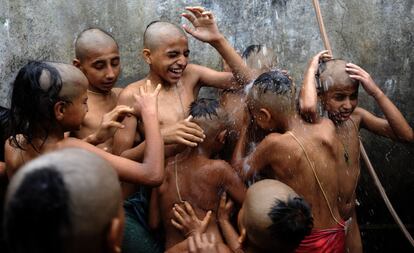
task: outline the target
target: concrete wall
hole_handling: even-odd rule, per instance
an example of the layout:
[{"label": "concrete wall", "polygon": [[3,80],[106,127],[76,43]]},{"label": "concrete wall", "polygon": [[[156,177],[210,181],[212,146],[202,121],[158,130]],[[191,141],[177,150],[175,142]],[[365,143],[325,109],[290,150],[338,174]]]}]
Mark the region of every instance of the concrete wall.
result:
[{"label": "concrete wall", "polygon": [[[0,105],[6,105],[11,80],[16,72],[28,59],[43,59],[70,62],[73,56],[73,42],[77,34],[84,29],[91,26],[99,26],[111,32],[119,42],[121,49],[123,73],[118,84],[122,86],[145,75],[147,68],[140,56],[143,29],[150,21],[161,19],[180,23],[185,22],[179,16],[185,5],[202,5],[214,12],[221,30],[235,47],[241,50],[246,46],[253,43],[266,44],[277,52],[281,68],[290,70],[297,83],[301,82],[304,69],[310,57],[323,48],[311,1],[296,0],[202,1],[188,1],[156,0],[152,1],[134,0],[74,0],[70,1],[54,0],[0,0]],[[414,119],[414,85],[414,0],[391,1],[379,0],[334,0],[320,0],[322,11],[335,56],[347,59],[364,67],[401,110],[412,126]],[[375,137],[371,134],[363,133],[364,140],[390,196],[397,203],[397,210],[403,213],[403,219],[408,223],[413,223],[413,210],[403,198],[412,199],[414,178],[414,149],[413,145],[396,144],[383,138]],[[364,224],[377,223],[393,224],[372,186],[370,179],[363,175],[360,192],[362,200],[361,218]],[[220,61],[216,52],[208,45],[190,39],[191,58],[193,62],[219,69]],[[380,115],[382,114],[374,101],[361,90],[360,101],[363,106]],[[400,235],[391,227],[391,232]]]}]

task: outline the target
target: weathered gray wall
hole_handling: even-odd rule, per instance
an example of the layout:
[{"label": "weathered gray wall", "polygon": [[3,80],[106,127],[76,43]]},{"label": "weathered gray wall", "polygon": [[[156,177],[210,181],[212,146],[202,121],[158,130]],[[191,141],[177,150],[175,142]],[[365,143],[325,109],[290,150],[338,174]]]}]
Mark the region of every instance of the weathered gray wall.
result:
[{"label": "weathered gray wall", "polygon": [[[147,68],[140,56],[143,29],[150,21],[160,19],[168,20],[178,23],[184,22],[179,16],[185,5],[202,5],[214,12],[221,30],[238,50],[252,43],[266,44],[276,50],[281,67],[290,70],[296,81],[300,83],[305,66],[311,56],[323,48],[311,1],[298,0],[196,1],[188,1],[156,0],[152,1],[134,0],[30,0],[0,0],[0,105],[6,105],[10,84],[16,71],[29,59],[43,59],[70,62],[73,56],[73,41],[79,32],[90,26],[99,26],[113,33],[121,47],[123,73],[119,83],[122,86],[145,75]],[[387,94],[397,105],[413,126],[414,118],[414,49],[414,0],[387,1],[383,0],[320,0],[327,30],[335,55],[361,65],[370,73]],[[412,199],[414,186],[414,150],[413,145],[398,144],[364,133],[364,140],[390,196],[398,202],[397,209],[403,212],[405,221],[413,223],[413,210],[403,198]],[[366,200],[365,208],[370,211],[366,222],[392,223],[380,203],[374,189],[370,185],[370,181],[364,177],[362,183],[363,188],[360,192]],[[191,39],[190,43],[191,57],[194,62],[219,69],[220,63],[218,55],[210,46]],[[360,100],[362,105],[374,112],[381,114],[373,99],[361,92]],[[374,221],[377,213],[383,213],[379,221]]]}]

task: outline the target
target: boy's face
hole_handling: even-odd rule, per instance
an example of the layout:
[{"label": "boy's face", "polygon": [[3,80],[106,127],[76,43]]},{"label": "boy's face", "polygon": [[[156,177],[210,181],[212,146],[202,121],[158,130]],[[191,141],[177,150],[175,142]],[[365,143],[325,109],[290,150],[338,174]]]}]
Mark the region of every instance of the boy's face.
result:
[{"label": "boy's face", "polygon": [[79,96],[74,99],[70,102],[68,102],[65,108],[65,115],[64,120],[62,123],[68,132],[69,131],[74,131],[79,130],[87,112],[88,112],[88,108],[87,101],[88,99],[86,89],[86,85],[85,88],[80,88]]},{"label": "boy's face", "polygon": [[329,88],[328,91],[324,92],[322,96],[322,103],[325,110],[329,113],[329,118],[335,122],[340,123],[345,121],[349,119],[352,113],[356,107],[358,103],[358,84],[354,84],[350,85],[334,85]]},{"label": "boy's face", "polygon": [[174,36],[165,40],[162,45],[160,45],[156,48],[151,51],[151,70],[156,74],[164,81],[170,84],[176,84],[181,77],[188,63],[188,57],[190,52],[188,48],[188,42],[186,36]]},{"label": "boy's face", "polygon": [[110,92],[117,80],[121,69],[120,64],[120,60],[119,49],[115,43],[111,43],[104,47],[98,47],[93,49],[89,51],[84,60],[80,62],[80,68],[81,70],[89,80],[89,85],[98,91],[105,93]]}]

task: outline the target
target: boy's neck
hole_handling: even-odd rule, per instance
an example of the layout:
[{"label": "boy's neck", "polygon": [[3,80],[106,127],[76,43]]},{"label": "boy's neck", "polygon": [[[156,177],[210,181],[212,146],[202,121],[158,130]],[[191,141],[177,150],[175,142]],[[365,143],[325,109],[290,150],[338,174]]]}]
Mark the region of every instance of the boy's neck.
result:
[{"label": "boy's neck", "polygon": [[284,133],[287,131],[289,131],[296,127],[301,121],[300,116],[296,113],[291,113],[293,114],[279,115],[278,114],[277,127],[276,132],[280,133]]},{"label": "boy's neck", "polygon": [[107,91],[104,91],[96,89],[94,86],[89,85],[87,89],[88,93],[88,95],[101,96],[101,97],[103,96],[107,96],[111,94],[111,90]]},{"label": "boy's neck", "polygon": [[202,145],[205,143],[201,143],[196,147],[188,147],[183,151],[179,154],[180,159],[181,158],[185,158],[190,157],[200,156],[208,158],[211,158],[215,151],[213,147],[212,149],[210,145]]},{"label": "boy's neck", "polygon": [[164,80],[158,75],[152,71],[150,71],[146,78],[151,81],[151,83],[154,87],[154,88],[159,84],[161,84],[163,89],[168,89],[172,87],[177,85],[177,83],[171,83],[167,82]]}]

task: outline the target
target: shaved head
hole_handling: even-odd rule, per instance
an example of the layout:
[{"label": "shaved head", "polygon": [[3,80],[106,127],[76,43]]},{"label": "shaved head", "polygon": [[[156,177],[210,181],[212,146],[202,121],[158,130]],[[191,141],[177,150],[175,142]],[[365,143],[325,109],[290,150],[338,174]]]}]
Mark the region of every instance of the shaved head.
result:
[{"label": "shaved head", "polygon": [[177,38],[182,37],[187,37],[186,33],[181,28],[174,24],[168,22],[158,21],[154,21],[149,24],[146,29],[144,33],[144,48],[148,49],[153,50],[157,49],[163,42],[166,38],[177,37]]},{"label": "shaved head", "polygon": [[[63,63],[46,62],[46,64],[56,69],[59,73],[62,85],[61,89],[59,92],[59,97],[64,98],[71,100],[77,97],[80,91],[87,88],[88,81],[85,75],[77,68],[75,66]],[[40,78],[40,86],[45,90],[49,89],[51,84],[50,79],[50,73],[44,70]]]},{"label": "shaved head", "polygon": [[[266,179],[253,184],[247,191],[245,200],[243,204],[243,216],[241,221],[246,229],[248,239],[255,245],[259,246],[263,249],[275,248],[279,248],[281,242],[285,242],[284,244],[297,244],[302,240],[305,235],[309,233],[312,227],[312,220],[309,206],[296,194],[294,190],[287,185],[279,181],[275,180]],[[298,237],[298,240],[294,240]]]},{"label": "shaved head", "polygon": [[334,59],[323,63],[320,66],[320,88],[324,91],[328,91],[330,87],[335,85],[350,86],[357,85],[358,83],[357,81],[349,77],[349,75],[345,70],[347,62],[343,60],[338,59]]},{"label": "shaved head", "polygon": [[[118,216],[121,206],[121,191],[116,172],[106,161],[87,151],[79,149],[66,149],[50,153],[33,160],[20,169],[12,179],[7,192],[5,210],[5,220],[7,236],[11,243],[18,243],[22,248],[31,246],[38,250],[43,249],[53,240],[68,252],[104,252],[106,236],[106,230],[109,226],[113,218]],[[42,224],[45,228],[38,228],[37,224]],[[41,233],[49,233],[52,238],[48,238],[48,234]],[[33,240],[31,245],[27,241]]]},{"label": "shaved head", "polygon": [[81,61],[87,57],[88,53],[97,48],[103,47],[107,47],[116,46],[118,49],[118,45],[114,38],[107,32],[98,28],[91,28],[85,30],[79,34],[75,42],[75,54],[77,59]]}]

